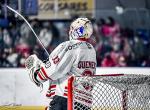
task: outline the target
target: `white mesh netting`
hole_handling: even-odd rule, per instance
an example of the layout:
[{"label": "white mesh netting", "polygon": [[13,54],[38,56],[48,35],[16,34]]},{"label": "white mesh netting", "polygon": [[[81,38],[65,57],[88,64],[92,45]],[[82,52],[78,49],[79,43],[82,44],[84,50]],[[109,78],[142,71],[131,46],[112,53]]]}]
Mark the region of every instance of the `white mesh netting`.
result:
[{"label": "white mesh netting", "polygon": [[73,110],[150,110],[150,76],[144,75],[125,75],[122,74],[118,75],[94,76],[88,77],[90,76],[82,77],[76,77],[73,83]]}]

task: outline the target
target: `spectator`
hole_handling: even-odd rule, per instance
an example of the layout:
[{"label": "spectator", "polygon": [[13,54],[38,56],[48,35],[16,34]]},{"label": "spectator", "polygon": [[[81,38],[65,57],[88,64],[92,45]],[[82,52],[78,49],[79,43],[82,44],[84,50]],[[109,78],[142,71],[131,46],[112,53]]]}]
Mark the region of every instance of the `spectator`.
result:
[{"label": "spectator", "polygon": [[0,26],[0,51],[4,49],[4,45],[3,36],[2,28]]},{"label": "spectator", "polygon": [[[93,43],[97,53],[97,66],[110,67],[119,66],[117,67],[131,66],[146,67],[150,67],[150,51],[149,53],[150,46],[148,30],[143,29],[142,27],[137,30],[132,30],[131,28],[125,27],[120,27],[120,26],[115,19],[111,17],[107,17],[106,19],[102,18],[101,18],[97,21],[95,20],[93,21],[94,31],[92,38],[96,41],[92,42],[92,45]],[[28,26],[25,22],[21,21],[16,22],[14,19],[12,22],[10,18],[10,27],[6,28],[2,27],[0,27],[0,67],[17,67],[15,66],[23,67],[24,65],[24,59],[31,54],[35,53],[37,54],[39,58],[43,60],[47,58],[47,56],[45,52],[40,45]],[[69,23],[70,25],[69,21],[49,21],[45,20],[43,21],[35,19],[30,21],[28,20],[36,33],[40,38],[49,53],[60,43],[66,40],[67,40],[67,29]]]},{"label": "spectator", "polygon": [[4,29],[3,32],[3,39],[5,48],[8,48],[12,46],[12,40],[9,33],[7,29]]},{"label": "spectator", "polygon": [[119,36],[120,32],[120,28],[119,24],[115,22],[115,21],[112,17],[108,17],[107,22],[103,25],[102,26],[101,30],[102,34],[106,37],[114,37]]},{"label": "spectator", "polygon": [[101,67],[114,67],[116,65],[113,59],[111,58],[110,53],[107,53],[102,61]]}]

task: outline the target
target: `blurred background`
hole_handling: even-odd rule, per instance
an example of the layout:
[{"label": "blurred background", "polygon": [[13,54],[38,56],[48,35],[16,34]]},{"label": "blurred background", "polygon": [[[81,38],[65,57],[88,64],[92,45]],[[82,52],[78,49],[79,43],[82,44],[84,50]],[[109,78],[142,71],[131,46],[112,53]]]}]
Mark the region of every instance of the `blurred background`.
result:
[{"label": "blurred background", "polygon": [[37,54],[40,59],[45,60],[47,56],[31,30],[24,20],[16,14],[5,7],[7,5],[14,9],[20,13],[25,17],[41,40],[49,53],[59,44],[64,41],[68,40],[68,32],[70,24],[72,20],[78,17],[88,17],[93,22],[94,32],[92,38],[95,41],[91,42],[96,49],[97,55],[97,66],[100,67],[150,67],[150,17],[150,0],[1,0],[0,3],[0,68],[9,68],[24,67],[24,62],[27,57],[33,53]]}]

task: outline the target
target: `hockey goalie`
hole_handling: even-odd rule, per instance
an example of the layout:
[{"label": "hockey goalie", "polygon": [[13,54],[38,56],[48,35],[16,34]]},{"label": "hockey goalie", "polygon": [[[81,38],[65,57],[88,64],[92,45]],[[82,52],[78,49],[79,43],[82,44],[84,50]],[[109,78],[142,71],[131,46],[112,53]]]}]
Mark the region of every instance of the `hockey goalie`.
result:
[{"label": "hockey goalie", "polygon": [[[52,99],[47,110],[67,110],[67,83],[69,78],[73,76],[90,75],[91,75],[95,74],[96,68],[96,53],[94,48],[88,41],[93,33],[93,29],[92,24],[90,20],[86,18],[78,18],[72,22],[70,26],[69,35],[69,41],[64,42],[57,46],[51,54],[50,53],[49,60],[45,63],[43,63],[36,55],[32,55],[27,58],[25,64],[27,70],[29,74],[31,81],[34,82],[39,88],[45,81],[49,81],[50,83],[46,96]],[[83,83],[82,87],[80,87],[79,92],[79,96],[81,96],[82,97],[78,98],[76,103],[82,103],[83,108],[90,105],[92,99],[91,96],[90,89],[89,92]],[[90,109],[86,109],[84,110],[88,110]]]}]

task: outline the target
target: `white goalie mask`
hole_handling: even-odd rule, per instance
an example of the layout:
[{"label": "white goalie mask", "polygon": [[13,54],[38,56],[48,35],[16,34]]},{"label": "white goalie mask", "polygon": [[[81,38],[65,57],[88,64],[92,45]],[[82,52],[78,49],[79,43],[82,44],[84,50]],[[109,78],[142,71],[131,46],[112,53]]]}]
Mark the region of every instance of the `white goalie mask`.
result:
[{"label": "white goalie mask", "polygon": [[92,24],[90,20],[86,18],[78,18],[72,22],[70,26],[69,34],[69,38],[70,40],[74,40],[79,38],[83,38],[86,39],[90,38],[93,32],[93,29]]}]

